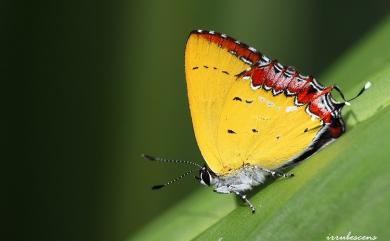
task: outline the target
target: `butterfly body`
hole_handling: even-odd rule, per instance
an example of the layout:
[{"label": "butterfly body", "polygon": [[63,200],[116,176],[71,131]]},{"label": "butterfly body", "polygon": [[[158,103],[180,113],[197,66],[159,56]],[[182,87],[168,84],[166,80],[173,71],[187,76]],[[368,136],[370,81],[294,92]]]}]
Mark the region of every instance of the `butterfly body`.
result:
[{"label": "butterfly body", "polygon": [[[293,174],[284,174],[283,170],[307,158],[340,136],[346,130],[341,115],[341,108],[349,103],[337,86],[323,87],[313,77],[303,75],[291,67],[281,65],[278,61],[270,59],[253,48],[219,32],[198,30],[190,33],[187,41],[185,53],[185,68],[188,98],[195,135],[199,148],[206,163],[205,167],[189,161],[170,160],[144,155],[146,159],[167,162],[183,163],[199,167],[199,174],[197,178],[201,184],[212,186],[217,193],[234,193],[249,205],[253,213],[255,209],[244,193],[263,183],[268,176],[281,177],[289,177]],[[337,102],[330,96],[333,89],[339,92],[345,102]],[[174,182],[191,173],[190,171],[164,185],[158,185],[153,188],[158,189]],[[368,82],[364,87],[351,101],[361,94],[372,85]]]},{"label": "butterfly body", "polygon": [[213,187],[215,192],[224,194],[228,194],[234,192],[246,192],[250,190],[254,187],[262,184],[265,180],[269,173],[268,173],[259,167],[254,165],[245,165],[231,173],[224,175],[214,177],[211,183]]}]

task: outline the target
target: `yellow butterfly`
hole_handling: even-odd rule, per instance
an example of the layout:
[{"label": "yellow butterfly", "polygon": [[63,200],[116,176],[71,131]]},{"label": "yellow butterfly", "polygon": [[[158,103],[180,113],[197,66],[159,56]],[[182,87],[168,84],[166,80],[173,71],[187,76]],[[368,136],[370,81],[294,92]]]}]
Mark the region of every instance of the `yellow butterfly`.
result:
[{"label": "yellow butterfly", "polygon": [[[171,160],[144,155],[146,159],[167,162],[174,162],[194,165],[200,168],[198,180],[204,185],[213,186],[215,193],[234,193],[249,205],[254,214],[255,209],[243,193],[263,183],[267,176],[286,177],[293,175],[280,172],[285,168],[302,161],[341,135],[345,130],[341,115],[341,108],[348,103],[337,86],[323,87],[312,76],[303,76],[291,67],[286,67],[262,54],[255,49],[225,35],[211,31],[192,31],[187,41],[185,52],[185,70],[189,103],[196,140],[207,165],[203,166],[189,161]],[[336,102],[330,95],[332,88],[339,92],[345,102]],[[157,189],[170,184],[192,172],[190,171],[164,185],[153,186]],[[360,93],[351,100],[363,93],[371,84],[367,83]]]}]

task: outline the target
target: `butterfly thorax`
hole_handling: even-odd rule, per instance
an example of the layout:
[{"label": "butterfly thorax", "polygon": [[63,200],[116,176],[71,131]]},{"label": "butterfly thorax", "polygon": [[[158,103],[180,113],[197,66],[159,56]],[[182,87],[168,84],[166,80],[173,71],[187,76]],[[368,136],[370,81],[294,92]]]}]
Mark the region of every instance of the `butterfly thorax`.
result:
[{"label": "butterfly thorax", "polygon": [[209,180],[208,185],[213,186],[215,192],[221,193],[244,192],[250,190],[254,187],[264,183],[265,179],[268,174],[264,169],[254,165],[249,165],[245,164],[240,168],[229,173],[224,175],[218,175],[214,174],[211,170],[205,167],[204,172],[207,171],[210,175],[208,176]]}]

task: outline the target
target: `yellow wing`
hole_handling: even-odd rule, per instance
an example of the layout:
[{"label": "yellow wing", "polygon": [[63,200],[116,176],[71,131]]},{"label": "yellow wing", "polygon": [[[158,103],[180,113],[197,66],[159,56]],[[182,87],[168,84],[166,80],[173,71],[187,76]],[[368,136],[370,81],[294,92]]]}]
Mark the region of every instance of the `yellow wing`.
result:
[{"label": "yellow wing", "polygon": [[[231,168],[234,170],[247,163],[251,164],[255,164],[268,169],[274,169],[280,167],[288,161],[302,152],[311,144],[317,132],[308,130],[318,129],[321,124],[318,119],[312,119],[305,111],[304,106],[298,107],[294,105],[294,98],[288,97],[282,94],[273,97],[271,90],[268,92],[262,89],[254,90],[250,88],[249,83],[241,78],[233,86],[226,97],[226,102],[224,108],[221,113],[221,121],[218,126],[217,143],[216,147],[220,153],[220,157],[223,162],[222,169],[218,169],[217,173],[226,173]],[[242,101],[233,100],[238,96]]]},{"label": "yellow wing", "polygon": [[273,96],[271,92],[260,89],[255,90],[251,88],[250,81],[236,76],[251,67],[250,61],[239,59],[236,53],[241,49],[228,49],[221,46],[228,46],[222,41],[233,41],[225,38],[215,39],[196,33],[192,33],[187,42],[185,56],[185,69],[189,102],[195,135],[202,154],[210,169],[218,175],[223,175],[239,168],[244,164],[251,164],[270,169],[274,169],[284,164],[295,156],[299,155],[304,149],[310,145],[317,131],[306,131],[322,125],[318,119],[312,119],[305,111],[305,107],[298,107],[294,105],[294,98],[281,94]]}]

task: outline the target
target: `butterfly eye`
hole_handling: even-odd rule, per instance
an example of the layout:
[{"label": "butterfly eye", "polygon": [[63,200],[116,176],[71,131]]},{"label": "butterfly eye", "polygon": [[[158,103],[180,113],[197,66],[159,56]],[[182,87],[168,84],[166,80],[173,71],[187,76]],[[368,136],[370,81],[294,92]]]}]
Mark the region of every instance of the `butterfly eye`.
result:
[{"label": "butterfly eye", "polygon": [[200,171],[200,183],[204,185],[210,186],[211,180],[212,178],[210,174],[207,170],[206,168],[202,168]]}]

